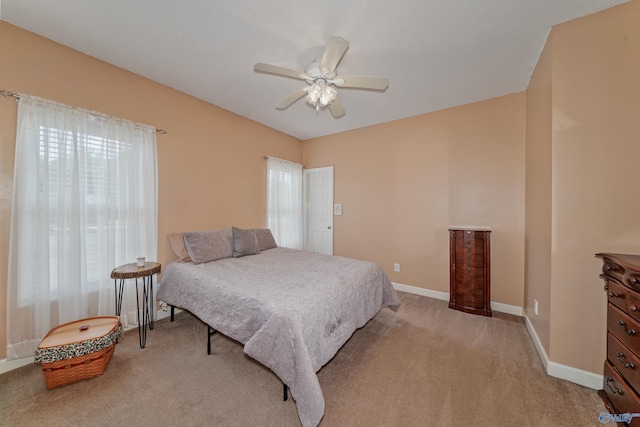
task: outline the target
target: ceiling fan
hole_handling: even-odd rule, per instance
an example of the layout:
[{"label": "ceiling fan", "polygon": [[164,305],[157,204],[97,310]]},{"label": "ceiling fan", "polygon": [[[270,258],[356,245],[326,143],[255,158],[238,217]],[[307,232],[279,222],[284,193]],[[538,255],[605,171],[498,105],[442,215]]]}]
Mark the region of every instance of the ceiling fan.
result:
[{"label": "ceiling fan", "polygon": [[381,77],[355,76],[338,76],[335,69],[349,46],[349,42],[342,37],[330,36],[321,58],[317,58],[302,72],[279,66],[262,63],[254,64],[254,71],[289,77],[306,81],[309,86],[304,87],[291,94],[278,105],[277,109],[285,109],[306,95],[306,101],[317,109],[328,107],[332,114],[336,118],[343,116],[345,112],[344,108],[337,96],[337,91],[333,86],[347,88],[366,89],[384,91],[388,86],[388,79]]}]

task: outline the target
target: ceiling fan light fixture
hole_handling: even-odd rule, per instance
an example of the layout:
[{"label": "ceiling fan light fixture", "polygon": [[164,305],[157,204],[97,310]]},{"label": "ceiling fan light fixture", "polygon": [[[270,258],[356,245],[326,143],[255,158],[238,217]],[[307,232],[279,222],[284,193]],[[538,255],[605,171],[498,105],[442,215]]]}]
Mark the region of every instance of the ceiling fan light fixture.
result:
[{"label": "ceiling fan light fixture", "polygon": [[309,104],[313,106],[317,109],[326,107],[328,105],[336,99],[337,93],[336,89],[326,83],[325,79],[317,79],[309,88],[307,92],[306,101]]}]

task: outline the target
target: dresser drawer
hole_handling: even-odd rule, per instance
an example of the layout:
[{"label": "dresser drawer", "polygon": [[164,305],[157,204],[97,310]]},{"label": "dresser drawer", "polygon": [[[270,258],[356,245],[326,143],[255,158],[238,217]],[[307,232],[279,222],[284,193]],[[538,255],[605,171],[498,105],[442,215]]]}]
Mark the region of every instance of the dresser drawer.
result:
[{"label": "dresser drawer", "polygon": [[613,305],[608,304],[607,327],[610,332],[636,354],[640,355],[640,323]]},{"label": "dresser drawer", "polygon": [[463,288],[472,287],[477,283],[483,283],[484,274],[483,270],[477,269],[472,269],[462,268],[460,269],[456,268],[455,277],[456,282],[460,284]]},{"label": "dresser drawer", "polygon": [[635,354],[615,337],[610,332],[607,337],[607,356],[610,363],[616,368],[629,384],[637,393],[640,389],[640,360],[636,354]]},{"label": "dresser drawer", "polygon": [[472,293],[466,293],[456,292],[456,300],[455,298],[456,305],[469,308],[481,310],[484,306],[484,299],[482,295],[479,296]]},{"label": "dresser drawer", "polygon": [[604,275],[611,277],[618,280],[618,281],[622,282],[623,278],[625,274],[625,268],[620,265],[614,261],[608,258],[603,258],[603,268],[602,270]]},{"label": "dresser drawer", "polygon": [[[604,370],[603,390],[607,397],[613,405],[617,414],[630,413],[640,413],[640,399],[637,394],[633,392],[608,361],[605,361]],[[640,427],[640,417],[633,417],[629,425],[636,427]]]},{"label": "dresser drawer", "polygon": [[483,245],[479,248],[470,247],[464,246],[466,247],[457,247],[455,251],[456,263],[456,267],[473,268],[482,270],[484,269],[485,257],[482,250]]},{"label": "dresser drawer", "polygon": [[628,270],[627,270],[626,274],[623,279],[624,284],[630,288],[638,292],[640,292],[640,273],[636,271]]},{"label": "dresser drawer", "polygon": [[632,291],[629,291],[627,295],[628,304],[627,307],[627,313],[632,317],[639,321],[640,321],[640,294]]},{"label": "dresser drawer", "polygon": [[616,281],[606,277],[603,277],[605,281],[605,290],[607,293],[608,301],[613,304],[620,308],[627,313],[628,310],[628,303],[630,291],[624,286]]}]

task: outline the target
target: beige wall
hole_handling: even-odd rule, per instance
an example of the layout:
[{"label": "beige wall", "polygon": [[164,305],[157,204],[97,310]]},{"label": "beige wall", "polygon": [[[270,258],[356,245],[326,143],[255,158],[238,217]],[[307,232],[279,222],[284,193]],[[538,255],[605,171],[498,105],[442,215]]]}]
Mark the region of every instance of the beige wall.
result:
[{"label": "beige wall", "polygon": [[[0,89],[33,95],[127,119],[152,125],[167,130],[168,134],[158,136],[159,190],[159,261],[165,265],[173,258],[166,237],[167,233],[238,225],[242,227],[264,226],[266,165],[262,156],[270,155],[298,162],[302,162],[302,143],[296,139],[206,103],[0,21]],[[6,284],[17,105],[12,99],[0,97],[0,359],[6,357]]]},{"label": "beige wall", "polygon": [[[640,151],[640,1],[635,1],[600,13],[556,27],[553,42],[553,172],[551,320],[550,358],[554,361],[594,372],[601,372],[605,354],[606,322],[603,283],[598,277],[602,263],[592,255],[599,251],[640,253],[640,179],[637,172]],[[568,305],[576,305],[575,310],[566,310]],[[575,304],[575,296],[580,294],[579,304]]]},{"label": "beige wall", "polygon": [[[553,35],[550,35],[531,78],[526,94],[526,187],[525,210],[526,214],[525,255],[525,301],[524,308],[543,347],[548,350],[550,341],[551,279],[551,213],[552,149],[551,138],[552,134],[551,105],[552,100],[551,79],[551,48]],[[534,315],[534,300],[538,300],[538,315]]]},{"label": "beige wall", "polygon": [[[527,183],[527,189],[536,187],[545,209],[527,207],[527,242],[537,238],[541,245],[528,245],[527,262],[527,310],[539,336],[550,339],[541,339],[551,361],[601,374],[606,348],[606,299],[600,278],[601,261],[593,257],[596,252],[640,253],[640,189],[637,170],[640,154],[640,2],[634,1],[599,13],[554,27],[551,38],[543,55],[542,71],[533,79],[528,92],[528,106],[538,104],[536,112],[528,111],[527,152],[540,156],[540,162],[527,158],[527,168],[541,166],[542,171],[527,171],[527,177],[544,181],[544,185]],[[539,317],[532,314],[532,298],[548,301],[551,307],[544,307]],[[549,222],[551,226],[551,240],[545,240]],[[549,282],[544,284],[549,266],[548,258],[551,262]],[[536,230],[542,230],[545,237],[532,236]],[[551,151],[551,170],[549,174],[549,147]],[[545,205],[551,199],[550,213]],[[536,276],[533,271],[538,269],[543,273]],[[546,217],[536,219],[535,213]],[[547,91],[551,83],[551,96]]]},{"label": "beige wall", "polygon": [[[334,200],[343,205],[343,215],[334,217],[334,254],[375,261],[382,266],[394,282],[444,292],[449,292],[449,247],[448,228],[453,225],[492,227],[492,301],[519,306],[523,306],[524,231],[525,96],[521,93],[311,140],[303,142],[305,167],[334,166]],[[392,265],[397,262],[401,264],[401,273],[394,273]]]}]

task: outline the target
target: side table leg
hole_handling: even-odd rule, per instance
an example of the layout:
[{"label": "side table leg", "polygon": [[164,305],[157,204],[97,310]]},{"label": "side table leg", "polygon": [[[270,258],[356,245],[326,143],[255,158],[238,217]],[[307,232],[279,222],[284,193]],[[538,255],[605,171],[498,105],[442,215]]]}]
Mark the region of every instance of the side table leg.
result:
[{"label": "side table leg", "polygon": [[147,316],[146,312],[147,306],[146,302],[147,300],[147,289],[146,282],[143,276],[143,302],[142,313],[140,310],[138,288],[138,278],[135,279],[136,283],[136,299],[137,305],[138,327],[140,348],[145,348],[146,344],[146,324]]},{"label": "side table leg", "polygon": [[153,290],[153,275],[148,276],[148,277],[150,288],[148,297],[149,299],[148,305],[149,313],[149,329],[152,330],[154,329],[154,306],[155,302]]},{"label": "side table leg", "polygon": [[[120,279],[119,288],[118,285],[118,279],[114,279],[114,284],[115,306],[115,312],[116,316],[121,317],[121,309],[123,297],[124,279]],[[120,341],[116,338],[116,342]]]},{"label": "side table leg", "polygon": [[116,316],[120,316],[121,314],[121,309],[123,297],[123,292],[125,279],[120,279],[119,288],[118,285],[118,279],[114,279],[115,302],[115,312]]}]

